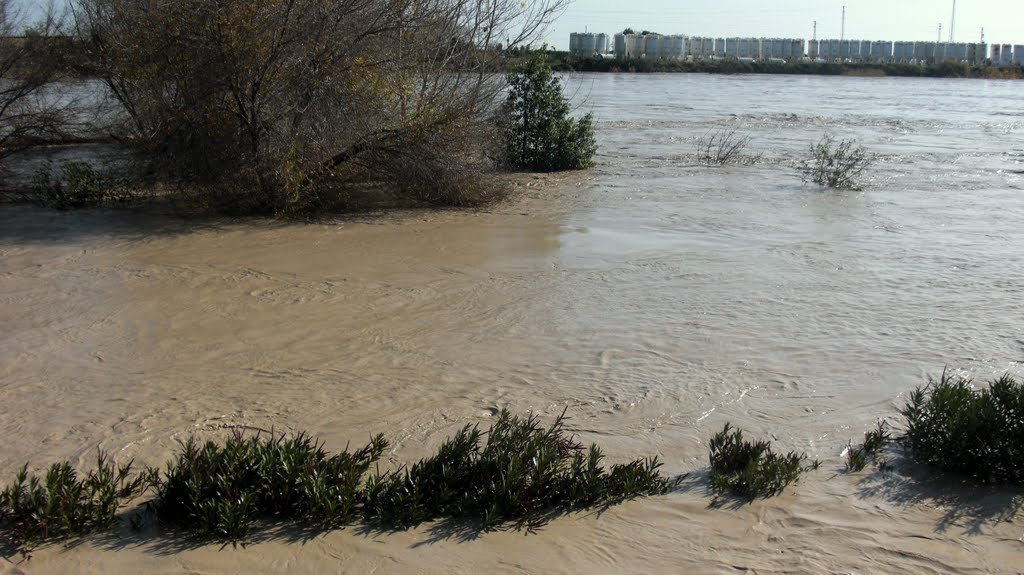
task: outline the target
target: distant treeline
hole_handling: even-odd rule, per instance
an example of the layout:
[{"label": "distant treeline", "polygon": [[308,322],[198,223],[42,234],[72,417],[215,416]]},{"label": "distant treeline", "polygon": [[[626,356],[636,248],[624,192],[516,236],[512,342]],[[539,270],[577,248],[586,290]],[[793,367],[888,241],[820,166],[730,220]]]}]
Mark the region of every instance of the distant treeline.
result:
[{"label": "distant treeline", "polygon": [[581,59],[571,58],[565,53],[549,53],[549,61],[555,69],[561,71],[596,72],[673,73],[746,74],[788,74],[838,76],[871,76],[964,78],[1024,79],[1024,68],[1017,66],[1008,67],[974,66],[965,63],[949,61],[924,65],[889,63],[848,63],[780,62],[758,61],[749,62],[731,59],[715,60],[670,60],[595,58]]}]

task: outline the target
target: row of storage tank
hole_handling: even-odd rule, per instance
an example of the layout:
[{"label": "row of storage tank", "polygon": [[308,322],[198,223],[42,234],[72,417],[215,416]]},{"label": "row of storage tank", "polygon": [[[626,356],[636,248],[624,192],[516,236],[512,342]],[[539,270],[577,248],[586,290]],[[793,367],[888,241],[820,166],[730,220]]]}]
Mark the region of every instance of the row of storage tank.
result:
[{"label": "row of storage tank", "polygon": [[980,64],[990,60],[993,64],[1007,65],[1024,63],[1024,45],[995,45],[967,43],[870,41],[829,39],[805,41],[801,39],[775,38],[719,38],[648,34],[615,34],[613,45],[605,33],[572,33],[570,37],[569,53],[579,57],[603,56],[613,51],[616,57],[622,59],[644,58],[664,60],[723,58],[794,61],[803,57],[831,61],[900,62],[923,62],[952,60]]}]

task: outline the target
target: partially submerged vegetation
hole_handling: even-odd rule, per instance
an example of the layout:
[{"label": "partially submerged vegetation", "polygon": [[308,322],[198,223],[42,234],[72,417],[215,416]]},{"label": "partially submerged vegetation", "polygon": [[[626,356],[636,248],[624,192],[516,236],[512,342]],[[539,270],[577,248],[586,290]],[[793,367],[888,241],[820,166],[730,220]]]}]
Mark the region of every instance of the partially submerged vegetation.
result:
[{"label": "partially submerged vegetation", "polygon": [[704,165],[724,165],[736,163],[749,164],[754,163],[759,159],[755,156],[746,155],[745,153],[751,141],[751,137],[738,132],[737,128],[719,128],[707,132],[696,140],[695,146],[697,161]]},{"label": "partially submerged vegetation", "polygon": [[773,496],[779,494],[790,484],[798,480],[804,472],[818,467],[817,461],[806,464],[807,454],[793,452],[778,454],[773,451],[768,441],[749,441],[744,439],[743,432],[726,424],[723,430],[712,437],[709,443],[711,471],[711,487],[720,494],[748,500]]},{"label": "partially submerged vegetation", "polygon": [[538,56],[529,59],[523,67],[508,75],[509,93],[504,107],[500,113],[498,123],[501,130],[499,161],[509,167],[543,172],[586,169],[591,166],[597,147],[592,115],[588,113],[578,119],[570,117],[570,104],[563,94],[561,81],[553,75],[552,69]]},{"label": "partially submerged vegetation", "polygon": [[980,482],[1024,485],[1024,384],[1006,374],[992,381],[988,387],[975,388],[972,380],[945,370],[938,380],[930,379],[927,386],[914,391],[901,412],[906,420],[905,444],[913,460],[932,467],[961,474]]},{"label": "partially submerged vegetation", "polygon": [[133,475],[131,463],[116,468],[101,454],[97,469],[80,480],[68,462],[54,465],[42,478],[30,476],[25,468],[0,497],[0,536],[17,551],[51,540],[80,536],[115,525],[120,507],[153,487],[156,495],[147,505],[161,524],[203,540],[243,541],[262,528],[281,523],[301,529],[326,530],[344,527],[360,520],[385,528],[405,528],[440,519],[460,520],[486,531],[508,525],[530,530],[538,528],[551,516],[577,509],[611,505],[630,498],[666,493],[675,483],[660,472],[661,462],[655,457],[604,467],[602,450],[594,444],[587,449],[564,430],[564,415],[545,427],[536,416],[517,417],[503,410],[488,432],[469,425],[447,440],[434,455],[406,468],[390,471],[370,470],[388,448],[388,442],[379,434],[358,450],[329,454],[320,443],[303,433],[294,436],[234,434],[223,443],[186,441],[163,473],[153,467]]},{"label": "partially submerged vegetation", "polygon": [[861,177],[874,161],[864,147],[857,144],[855,140],[841,140],[837,143],[833,136],[827,134],[809,148],[811,157],[800,168],[803,181],[838,190],[859,190],[861,185]]},{"label": "partially submerged vegetation", "polygon": [[[604,466],[604,452],[596,445],[584,446],[564,429],[564,414],[545,427],[537,416],[517,417],[503,410],[487,432],[469,424],[445,441],[434,454],[410,466],[381,471],[377,465],[389,444],[380,434],[359,449],[332,454],[309,435],[231,435],[224,443],[186,441],[164,471],[149,467],[135,474],[130,463],[118,467],[100,453],[96,468],[81,478],[68,462],[53,465],[41,476],[29,475],[26,465],[0,495],[0,540],[9,552],[26,550],[46,542],[69,539],[113,528],[121,518],[120,509],[150,491],[155,495],[144,507],[160,524],[200,540],[241,542],[274,525],[321,532],[358,523],[380,529],[404,529],[435,521],[459,522],[481,531],[510,527],[532,531],[556,515],[576,510],[613,505],[627,499],[667,493],[683,479],[663,476],[658,457],[639,458],[627,463]],[[1024,385],[1005,375],[977,390],[970,380],[944,371],[940,378],[913,392],[901,412],[906,420],[906,436],[894,439],[888,423],[880,420],[858,446],[850,442],[844,456],[847,472],[861,471],[872,461],[885,470],[884,450],[893,440],[903,443],[913,460],[985,483],[1024,484]],[[716,494],[746,502],[777,495],[821,463],[800,452],[776,453],[768,440],[750,441],[728,423],[709,440],[710,487]],[[136,514],[132,527],[143,523]]]},{"label": "partially submerged vegetation", "polygon": [[862,471],[870,461],[884,466],[885,462],[881,458],[883,451],[892,439],[888,423],[884,420],[879,420],[874,429],[865,433],[864,443],[856,446],[850,441],[846,451],[846,472],[857,472]]},{"label": "partially submerged vegetation", "polygon": [[[503,119],[518,106],[502,107],[508,84],[503,72],[510,52],[539,38],[569,0],[474,2],[470,0],[433,0],[391,3],[372,0],[302,0],[254,5],[247,0],[190,0],[168,3],[149,3],[132,0],[84,0],[70,4],[65,19],[53,14],[34,32],[42,41],[0,41],[0,158],[34,143],[54,143],[49,137],[66,127],[52,97],[43,109],[34,110],[32,96],[54,82],[61,68],[47,57],[43,47],[72,44],[75,66],[103,84],[117,112],[89,130],[96,136],[130,151],[147,186],[175,199],[193,199],[196,205],[217,212],[301,217],[349,209],[355,198],[387,199],[394,205],[471,206],[498,200],[508,191],[493,151],[503,146]],[[530,82],[532,72],[551,74],[541,60],[524,74],[512,73],[513,92],[526,102],[537,89],[554,112],[549,123],[532,125],[522,133],[543,132],[535,160],[514,166],[537,170],[581,169],[589,166],[596,145],[590,120],[565,117],[560,83],[540,85]],[[73,194],[49,185],[47,202],[64,209],[99,204],[95,193]],[[14,31],[12,0],[0,0],[0,33]]]},{"label": "partially submerged vegetation", "polygon": [[38,169],[33,178],[31,198],[40,205],[62,210],[130,203],[139,195],[128,179],[118,174],[111,167],[97,168],[90,163],[82,161],[66,160],[60,163],[58,171],[50,160]]}]

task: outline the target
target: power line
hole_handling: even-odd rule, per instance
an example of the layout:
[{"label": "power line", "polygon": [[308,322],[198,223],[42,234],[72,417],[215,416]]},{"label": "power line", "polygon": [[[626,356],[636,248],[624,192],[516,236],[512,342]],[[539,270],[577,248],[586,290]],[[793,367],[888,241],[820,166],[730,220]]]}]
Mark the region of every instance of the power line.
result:
[{"label": "power line", "polygon": [[949,33],[949,42],[954,43],[954,39],[956,19],[956,0],[953,0],[952,9],[952,13],[950,26]]}]

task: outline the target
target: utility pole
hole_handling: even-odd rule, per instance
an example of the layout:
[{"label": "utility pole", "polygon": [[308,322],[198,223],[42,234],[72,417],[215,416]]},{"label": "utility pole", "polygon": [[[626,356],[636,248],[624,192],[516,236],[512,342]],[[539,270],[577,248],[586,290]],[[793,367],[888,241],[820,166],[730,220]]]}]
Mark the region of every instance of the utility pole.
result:
[{"label": "utility pole", "polygon": [[845,29],[846,9],[846,5],[842,5],[842,16],[841,35],[840,39],[841,41],[845,40]]},{"label": "utility pole", "polygon": [[956,0],[953,0],[952,14],[949,32],[949,42],[954,43],[955,39],[954,39],[956,19]]}]

